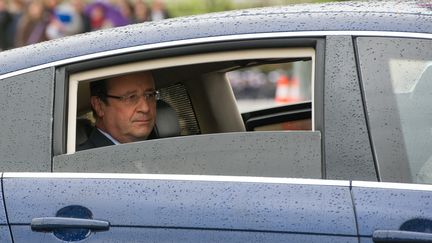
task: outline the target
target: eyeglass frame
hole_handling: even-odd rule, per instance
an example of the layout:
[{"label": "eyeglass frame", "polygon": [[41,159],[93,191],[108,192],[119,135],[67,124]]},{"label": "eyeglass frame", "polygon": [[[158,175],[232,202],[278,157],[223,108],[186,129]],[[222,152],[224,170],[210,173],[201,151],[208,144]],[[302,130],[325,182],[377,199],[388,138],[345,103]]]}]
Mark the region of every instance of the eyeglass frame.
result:
[{"label": "eyeglass frame", "polygon": [[[120,96],[106,94],[102,95],[107,98],[111,98],[119,100],[127,104],[134,105],[138,103],[140,97],[145,97],[143,98],[147,101],[152,101],[156,102],[156,101],[161,99],[160,94],[161,93],[157,90],[153,90],[153,91],[144,92],[144,93],[140,95],[136,94],[132,94]],[[139,98],[135,101],[137,102],[128,102],[127,100],[131,98],[133,96],[137,96]],[[152,95],[154,96],[154,100],[153,101],[150,97],[150,95]]]}]

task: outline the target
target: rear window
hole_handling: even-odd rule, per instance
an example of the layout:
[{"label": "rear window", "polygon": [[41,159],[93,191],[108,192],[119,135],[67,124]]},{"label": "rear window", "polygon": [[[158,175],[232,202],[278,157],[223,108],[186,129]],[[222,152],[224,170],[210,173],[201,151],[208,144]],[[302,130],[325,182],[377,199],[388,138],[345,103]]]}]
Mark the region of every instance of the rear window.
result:
[{"label": "rear window", "polygon": [[432,183],[432,111],[431,107],[432,101],[432,40],[392,38],[370,38],[364,37],[357,40],[362,79],[363,83],[372,141],[374,145],[380,176],[383,181],[426,183]]}]

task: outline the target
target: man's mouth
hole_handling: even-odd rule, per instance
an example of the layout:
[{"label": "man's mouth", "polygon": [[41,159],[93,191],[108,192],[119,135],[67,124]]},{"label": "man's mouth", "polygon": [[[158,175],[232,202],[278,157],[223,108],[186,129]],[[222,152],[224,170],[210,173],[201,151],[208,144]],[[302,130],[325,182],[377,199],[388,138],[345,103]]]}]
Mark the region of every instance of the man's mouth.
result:
[{"label": "man's mouth", "polygon": [[133,120],[134,123],[145,124],[147,124],[151,122],[151,119],[136,119],[138,120]]}]

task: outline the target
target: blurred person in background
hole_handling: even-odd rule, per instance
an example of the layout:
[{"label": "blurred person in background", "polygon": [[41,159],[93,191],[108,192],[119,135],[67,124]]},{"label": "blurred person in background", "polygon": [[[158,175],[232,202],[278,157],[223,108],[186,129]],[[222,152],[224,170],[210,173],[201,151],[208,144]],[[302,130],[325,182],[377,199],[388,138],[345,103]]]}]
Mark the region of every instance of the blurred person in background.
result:
[{"label": "blurred person in background", "polygon": [[110,4],[106,2],[99,1],[88,4],[84,12],[89,16],[90,20],[91,30],[95,30],[113,27],[123,26],[129,24],[128,20],[124,17],[120,11],[117,6]]},{"label": "blurred person in background", "polygon": [[55,10],[61,0],[44,0],[44,3],[46,11],[51,15],[54,15]]},{"label": "blurred person in background", "polygon": [[136,0],[134,4],[134,23],[140,23],[148,21],[152,20],[151,19],[151,15],[149,6],[143,1],[145,0]]},{"label": "blurred person in background", "polygon": [[6,32],[6,34],[7,50],[16,46],[16,39],[18,24],[23,14],[25,7],[25,3],[21,0],[10,0],[8,8],[11,19],[7,27]]},{"label": "blurred person in background", "polygon": [[7,29],[10,24],[12,20],[12,17],[7,8],[7,4],[6,0],[0,0],[0,51],[4,50],[9,49],[9,45],[7,37]]},{"label": "blurred person in background", "polygon": [[152,2],[151,15],[151,20],[153,21],[162,20],[170,17],[168,12],[163,1],[161,0],[155,0]]},{"label": "blurred person in background", "polygon": [[46,28],[48,24],[49,20],[49,14],[45,8],[44,3],[40,0],[31,1],[27,7],[23,15],[20,19],[17,27],[16,36],[16,46],[18,47],[22,46],[36,43],[48,40],[46,33]]},{"label": "blurred person in background", "polygon": [[55,7],[53,14],[50,19],[49,23],[47,27],[46,34],[49,39],[54,39],[58,38],[77,34],[83,32],[84,28],[83,21],[79,13],[77,13],[75,9],[70,3],[66,2]]},{"label": "blurred person in background", "polygon": [[117,0],[116,5],[118,6],[119,10],[124,18],[127,20],[127,24],[131,24],[134,23],[134,12],[133,7],[129,0]]},{"label": "blurred person in background", "polygon": [[101,3],[96,3],[86,11],[88,14],[90,22],[90,26],[92,31],[95,30],[113,27],[114,26],[112,22],[106,17],[106,10],[103,4]]},{"label": "blurred person in background", "polygon": [[84,10],[86,5],[83,0],[71,0],[70,2],[73,7],[78,15],[80,16],[83,26],[82,25],[83,29],[82,32],[87,32],[91,31],[90,21],[89,17],[85,14]]}]

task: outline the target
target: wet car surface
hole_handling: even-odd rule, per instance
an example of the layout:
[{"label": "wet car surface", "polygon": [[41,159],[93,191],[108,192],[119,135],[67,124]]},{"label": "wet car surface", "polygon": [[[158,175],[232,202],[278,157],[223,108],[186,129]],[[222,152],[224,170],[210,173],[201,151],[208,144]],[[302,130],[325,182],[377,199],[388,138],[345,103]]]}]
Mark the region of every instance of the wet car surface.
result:
[{"label": "wet car surface", "polygon": [[[161,21],[105,30],[51,41],[0,53],[0,125],[0,167],[3,172],[0,211],[0,242],[221,242],[423,242],[432,240],[432,186],[432,161],[430,152],[432,115],[429,109],[432,72],[432,10],[426,1],[406,2],[348,2],[233,11]],[[140,71],[152,71],[164,105],[158,105],[157,139],[79,151],[75,148],[88,137],[89,83],[99,79]],[[232,71],[258,67],[282,67],[297,66],[303,74],[299,85],[311,94],[303,101],[241,113],[226,74]]]}]

